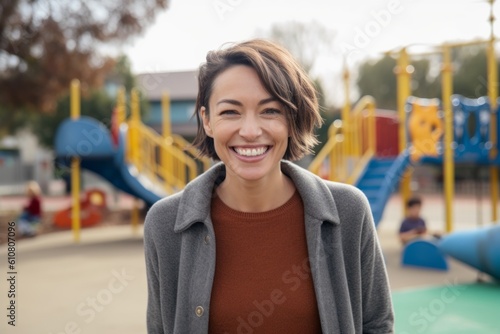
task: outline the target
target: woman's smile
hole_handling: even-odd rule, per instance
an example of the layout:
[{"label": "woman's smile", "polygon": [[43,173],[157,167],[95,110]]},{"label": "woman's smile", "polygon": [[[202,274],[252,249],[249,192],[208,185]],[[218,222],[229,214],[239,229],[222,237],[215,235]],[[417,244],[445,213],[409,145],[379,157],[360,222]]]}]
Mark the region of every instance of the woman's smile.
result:
[{"label": "woman's smile", "polygon": [[239,155],[247,157],[251,157],[260,156],[267,152],[270,148],[270,146],[259,146],[257,147],[251,147],[247,148],[243,147],[232,147],[235,152]]}]

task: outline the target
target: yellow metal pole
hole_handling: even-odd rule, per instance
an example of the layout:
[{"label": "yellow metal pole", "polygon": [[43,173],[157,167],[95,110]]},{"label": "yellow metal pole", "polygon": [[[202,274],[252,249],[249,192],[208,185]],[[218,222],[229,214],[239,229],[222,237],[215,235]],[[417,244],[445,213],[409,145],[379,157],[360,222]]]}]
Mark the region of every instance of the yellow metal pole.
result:
[{"label": "yellow metal pole", "polygon": [[[140,134],[139,129],[141,121],[140,110],[140,98],[138,90],[134,87],[131,91],[131,102],[130,106],[131,110],[130,119],[130,125],[129,129],[130,133],[129,139],[130,155],[129,160],[140,172],[140,163],[141,159],[139,145],[139,138]],[[138,200],[135,197],[133,201],[133,206],[131,216],[132,232],[137,235],[139,216]]]},{"label": "yellow metal pole", "polygon": [[[405,108],[406,102],[411,93],[411,78],[412,68],[409,62],[409,57],[406,48],[402,48],[400,52],[397,66],[395,70],[397,77],[397,104],[399,120],[399,151],[402,152],[407,148],[406,129],[406,112]],[[406,204],[411,194],[410,184],[411,180],[411,171],[407,170],[404,174],[400,182],[400,193],[402,201],[404,215],[407,216],[407,211]]]},{"label": "yellow metal pole", "polygon": [[344,65],[343,78],[344,86],[345,100],[341,115],[342,117],[343,132],[344,138],[344,142],[345,148],[344,153],[346,156],[351,154],[352,152],[350,145],[352,145],[352,126],[350,118],[351,107],[350,98],[350,73],[347,66],[344,61]]},{"label": "yellow metal pole", "polygon": [[80,83],[78,79],[74,79],[71,81],[70,100],[70,112],[71,118],[72,120],[76,120],[80,118]]},{"label": "yellow metal pole", "polygon": [[451,51],[449,46],[443,45],[443,52],[442,79],[442,98],[444,113],[445,132],[444,135],[444,179],[445,201],[445,212],[446,232],[451,232],[453,229],[453,204],[454,182],[454,155],[452,147],[453,135],[453,119],[451,99],[453,88],[453,72],[451,60]]},{"label": "yellow metal pole", "polygon": [[[495,40],[492,27],[491,36],[488,47],[487,61],[488,67],[488,94],[491,107],[490,132],[490,139],[493,144],[493,147],[490,153],[491,159],[495,159],[498,154],[498,139],[497,118],[498,116],[496,112],[497,108],[498,86],[497,62],[495,54],[495,49],[494,44]],[[490,189],[492,206],[492,221],[496,223],[498,219],[499,185],[499,171],[497,166],[490,166]],[[494,16],[493,18],[493,12],[491,18],[493,24]],[[492,7],[493,5],[493,0],[490,0]]]},{"label": "yellow metal pole", "polygon": [[129,144],[130,148],[130,161],[139,169],[138,165],[140,160],[139,139],[140,113],[140,104],[139,93],[137,89],[133,88],[131,91],[131,106],[130,129],[129,127],[130,135],[130,140]]},{"label": "yellow metal pole", "polygon": [[401,152],[405,149],[407,145],[406,134],[406,113],[405,108],[406,102],[410,94],[410,78],[411,80],[410,74],[408,70],[409,64],[409,58],[407,52],[405,48],[400,51],[397,67],[395,68],[395,72],[397,76],[397,104],[399,120],[399,151]]},{"label": "yellow metal pole", "polygon": [[[79,243],[80,239],[80,229],[81,225],[80,218],[80,157],[71,157],[71,182],[72,204],[72,229],[74,241]],[[80,84],[79,80],[75,79],[71,81],[70,98],[70,114],[72,120],[78,120],[80,117]]]}]

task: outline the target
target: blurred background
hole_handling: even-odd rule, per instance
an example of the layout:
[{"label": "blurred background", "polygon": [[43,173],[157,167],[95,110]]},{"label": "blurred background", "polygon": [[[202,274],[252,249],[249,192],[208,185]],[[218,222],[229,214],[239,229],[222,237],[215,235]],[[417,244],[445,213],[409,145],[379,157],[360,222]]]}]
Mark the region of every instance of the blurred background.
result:
[{"label": "blurred background", "polygon": [[[196,132],[196,122],[193,116],[197,91],[197,68],[203,62],[208,51],[256,37],[274,40],[290,50],[315,83],[325,124],[316,131],[320,142],[312,154],[297,163],[325,178],[360,186],[371,202],[394,293],[398,333],[499,333],[500,288],[492,282],[500,277],[499,248],[489,248],[493,241],[479,243],[490,252],[486,261],[472,249],[466,253],[476,258],[464,264],[461,255],[444,258],[445,250],[433,242],[422,247],[432,247],[429,254],[419,248],[409,251],[397,238],[400,224],[407,214],[405,203],[413,193],[423,199],[421,214],[430,230],[442,232],[479,231],[498,220],[498,116],[496,100],[498,93],[498,27],[499,6],[492,0],[364,0],[342,1],[311,0],[306,2],[247,0],[130,0],[118,2],[89,0],[0,0],[0,261],[7,263],[8,221],[18,221],[33,197],[27,190],[28,181],[35,181],[40,187],[41,212],[34,230],[18,236],[18,324],[15,328],[2,321],[1,333],[145,333],[146,286],[142,245],[142,221],[149,206],[164,195],[180,190],[188,181],[209,167],[212,161],[196,159],[196,151],[184,151]],[[439,124],[424,134],[439,133],[432,143],[435,153],[421,151],[416,159],[413,154],[418,147],[406,116],[417,110],[417,106],[435,105],[433,112]],[[368,177],[369,171],[387,167],[388,182],[379,189]],[[445,117],[454,125],[449,138],[456,163],[446,164]],[[498,238],[498,231],[475,237],[460,235],[454,245]],[[462,114],[443,103],[453,94],[460,94],[455,106],[463,106]],[[425,254],[424,260],[411,258],[404,264],[407,254]],[[342,158],[331,149],[347,144]],[[439,297],[450,291],[455,297],[451,303]],[[0,294],[9,291],[5,279],[1,279]],[[429,264],[425,257],[437,257],[444,262]],[[451,43],[448,60],[442,46]],[[406,101],[409,95],[420,98],[416,103]],[[478,311],[471,315],[465,310],[472,305]],[[459,128],[469,135],[462,143]],[[494,285],[476,286],[477,279]],[[443,64],[452,66],[451,78]],[[349,174],[362,166],[356,178]],[[110,289],[116,282],[122,289]]]}]

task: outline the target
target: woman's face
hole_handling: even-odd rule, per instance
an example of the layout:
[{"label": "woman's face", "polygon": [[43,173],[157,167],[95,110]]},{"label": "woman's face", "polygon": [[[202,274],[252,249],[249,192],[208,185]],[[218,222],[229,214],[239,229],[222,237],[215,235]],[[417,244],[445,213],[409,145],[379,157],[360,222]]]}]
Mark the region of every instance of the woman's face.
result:
[{"label": "woman's face", "polygon": [[226,165],[228,177],[235,176],[247,181],[267,180],[280,174],[280,161],[283,157],[287,148],[288,140],[288,127],[284,107],[268,93],[263,86],[255,70],[248,66],[236,65],[224,71],[215,79],[209,103],[209,116],[204,108],[201,109],[207,135],[213,138],[216,152],[219,157]]}]

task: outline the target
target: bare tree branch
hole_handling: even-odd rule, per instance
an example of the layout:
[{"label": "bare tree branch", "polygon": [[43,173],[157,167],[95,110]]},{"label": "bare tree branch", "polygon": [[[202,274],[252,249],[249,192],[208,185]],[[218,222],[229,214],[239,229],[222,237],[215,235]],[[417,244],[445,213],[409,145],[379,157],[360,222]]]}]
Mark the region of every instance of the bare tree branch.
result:
[{"label": "bare tree branch", "polygon": [[78,78],[85,84],[91,87],[101,85],[105,74],[113,67],[113,61],[98,52],[100,46],[107,44],[120,43],[140,33],[152,23],[159,10],[167,8],[168,0],[126,0],[120,1],[102,0],[0,0],[0,102],[4,107],[15,108],[26,108],[44,112],[53,110],[57,99],[66,92],[71,78]]}]

